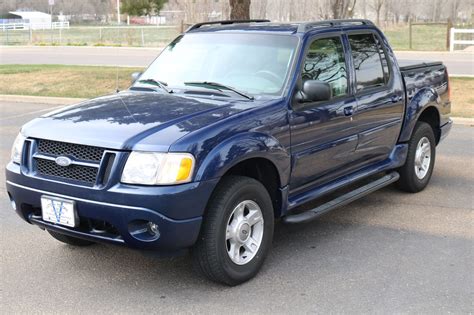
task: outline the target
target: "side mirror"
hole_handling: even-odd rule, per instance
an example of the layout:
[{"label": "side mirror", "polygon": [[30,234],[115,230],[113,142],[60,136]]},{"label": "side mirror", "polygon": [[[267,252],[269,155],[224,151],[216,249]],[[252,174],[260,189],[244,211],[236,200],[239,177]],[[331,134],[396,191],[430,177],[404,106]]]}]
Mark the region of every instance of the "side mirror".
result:
[{"label": "side mirror", "polygon": [[302,96],[298,97],[300,102],[311,102],[326,101],[332,99],[332,90],[330,86],[327,82],[315,80],[308,80],[303,83],[304,84],[300,92]]},{"label": "side mirror", "polygon": [[142,74],[142,72],[135,72],[131,74],[131,84],[135,83]]}]

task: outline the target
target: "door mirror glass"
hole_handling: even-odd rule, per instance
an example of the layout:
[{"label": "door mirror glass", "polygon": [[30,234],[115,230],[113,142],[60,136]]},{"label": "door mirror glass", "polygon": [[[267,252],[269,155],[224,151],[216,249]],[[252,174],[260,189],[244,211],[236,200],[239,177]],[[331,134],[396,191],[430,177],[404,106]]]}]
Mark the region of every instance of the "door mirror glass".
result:
[{"label": "door mirror glass", "polygon": [[131,74],[131,82],[132,84],[136,82],[140,76],[141,76],[142,72],[135,72]]},{"label": "door mirror glass", "polygon": [[315,80],[308,80],[303,83],[303,86],[301,92],[301,102],[313,102],[326,101],[332,99],[332,90],[330,86],[327,82]]}]

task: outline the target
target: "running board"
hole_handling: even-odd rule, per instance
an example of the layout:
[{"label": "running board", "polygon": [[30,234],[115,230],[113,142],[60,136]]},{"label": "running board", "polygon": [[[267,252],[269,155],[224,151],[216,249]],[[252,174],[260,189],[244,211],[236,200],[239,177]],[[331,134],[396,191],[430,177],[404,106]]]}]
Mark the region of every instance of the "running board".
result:
[{"label": "running board", "polygon": [[288,215],[282,218],[283,223],[291,224],[307,222],[317,218],[317,217],[334,209],[348,204],[375,191],[391,184],[399,179],[399,174],[394,171],[387,175],[347,193],[317,207],[298,214]]}]

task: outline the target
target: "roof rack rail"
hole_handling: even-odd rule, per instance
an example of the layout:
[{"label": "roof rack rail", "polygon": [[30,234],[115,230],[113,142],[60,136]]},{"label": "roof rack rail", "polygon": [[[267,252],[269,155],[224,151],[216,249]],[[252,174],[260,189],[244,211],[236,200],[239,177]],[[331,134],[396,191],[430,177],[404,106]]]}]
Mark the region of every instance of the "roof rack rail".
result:
[{"label": "roof rack rail", "polygon": [[321,26],[332,26],[353,25],[375,25],[370,20],[362,19],[338,19],[334,20],[329,20],[314,22],[309,22],[301,23],[298,27],[297,31],[298,33],[302,33],[314,27]]},{"label": "roof rack rail", "polygon": [[247,20],[225,20],[219,21],[203,22],[194,24],[188,28],[185,32],[188,32],[192,30],[197,29],[203,26],[208,25],[227,25],[241,23],[259,23],[270,22],[270,20],[264,19],[251,19]]}]

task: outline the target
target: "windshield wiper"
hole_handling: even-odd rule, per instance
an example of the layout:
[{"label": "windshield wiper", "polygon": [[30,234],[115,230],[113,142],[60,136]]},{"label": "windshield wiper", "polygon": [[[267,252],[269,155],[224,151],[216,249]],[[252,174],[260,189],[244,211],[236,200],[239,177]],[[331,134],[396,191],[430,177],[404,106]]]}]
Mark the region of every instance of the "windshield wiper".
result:
[{"label": "windshield wiper", "polygon": [[222,89],[231,91],[250,100],[254,100],[254,97],[247,94],[233,87],[229,86],[219,83],[215,82],[203,81],[192,81],[190,82],[184,82],[185,85],[190,85],[206,87],[213,88],[219,91],[222,91]]},{"label": "windshield wiper", "polygon": [[167,86],[168,84],[165,82],[159,80],[151,79],[153,78],[149,78],[147,79],[139,80],[136,82],[141,83],[151,84],[158,87],[162,89],[168,93],[173,93],[173,91],[168,89]]}]

